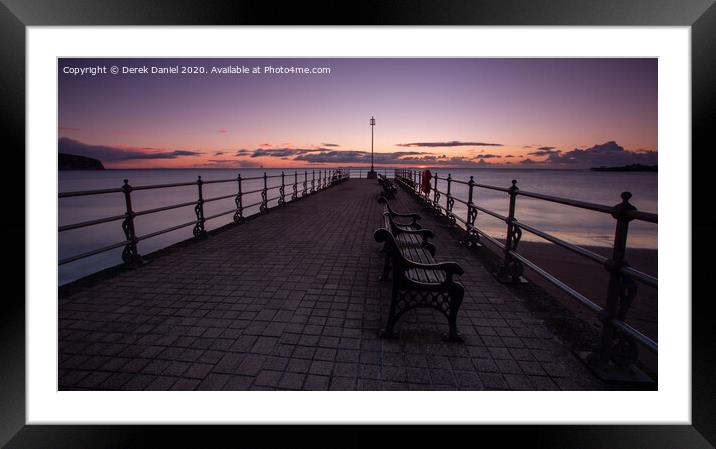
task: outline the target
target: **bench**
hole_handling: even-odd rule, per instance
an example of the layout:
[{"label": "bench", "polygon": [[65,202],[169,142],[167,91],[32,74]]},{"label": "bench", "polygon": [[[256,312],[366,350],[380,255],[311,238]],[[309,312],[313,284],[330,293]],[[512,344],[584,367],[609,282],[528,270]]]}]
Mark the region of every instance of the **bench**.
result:
[{"label": "bench", "polygon": [[375,231],[374,236],[376,241],[384,243],[385,257],[382,280],[388,280],[392,270],[392,291],[390,309],[386,327],[380,331],[380,336],[386,338],[397,338],[394,326],[402,315],[413,308],[424,307],[435,308],[447,318],[450,331],[443,337],[449,341],[463,341],[457,330],[457,316],[464,294],[463,286],[454,280],[454,275],[464,274],[460,265],[454,262],[437,262],[435,258],[435,247],[428,239],[434,236],[432,232],[426,229],[408,229],[397,224],[389,212],[384,212],[383,217],[383,227]]},{"label": "bench", "polygon": [[378,181],[382,188],[383,188],[383,192],[382,196],[389,198],[395,198],[395,194],[397,193],[397,188],[391,180],[384,175],[378,174]]},{"label": "bench", "polygon": [[402,227],[410,229],[422,229],[421,225],[417,221],[421,219],[421,215],[414,213],[407,213],[409,214],[395,212],[391,207],[386,197],[381,195],[378,200],[378,202],[383,204],[383,213],[388,213],[394,220],[397,218],[407,218],[411,219],[411,223],[402,223],[396,222],[396,224]]}]

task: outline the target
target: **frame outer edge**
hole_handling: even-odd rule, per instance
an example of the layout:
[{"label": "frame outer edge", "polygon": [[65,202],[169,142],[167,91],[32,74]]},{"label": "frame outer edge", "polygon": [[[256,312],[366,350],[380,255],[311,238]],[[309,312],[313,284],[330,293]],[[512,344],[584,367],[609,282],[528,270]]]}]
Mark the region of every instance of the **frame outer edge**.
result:
[{"label": "frame outer edge", "polygon": [[[26,401],[25,392],[25,293],[24,289],[25,247],[25,195],[13,194],[7,190],[3,196],[4,210],[13,212],[0,214],[0,232],[6,237],[5,242],[9,246],[3,249],[13,256],[5,260],[4,276],[6,285],[17,284],[19,279],[23,279],[22,288],[3,291],[0,314],[0,444],[4,444],[25,422]],[[0,81],[0,134],[3,140],[3,163],[12,168],[11,173],[4,173],[6,186],[10,181],[16,186],[21,186],[24,193],[25,153],[24,131],[25,126],[25,26],[4,4],[0,4]]]}]

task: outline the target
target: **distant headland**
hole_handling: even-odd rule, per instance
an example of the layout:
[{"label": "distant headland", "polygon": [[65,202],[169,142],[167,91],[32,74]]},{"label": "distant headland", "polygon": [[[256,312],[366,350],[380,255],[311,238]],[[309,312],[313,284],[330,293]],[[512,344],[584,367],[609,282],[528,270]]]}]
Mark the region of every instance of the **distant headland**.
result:
[{"label": "distant headland", "polygon": [[58,153],[58,170],[103,170],[105,169],[101,161],[93,158],[65,153]]},{"label": "distant headland", "polygon": [[636,164],[630,164],[630,165],[611,167],[602,166],[598,167],[593,167],[589,169],[592,171],[597,171],[620,172],[658,172],[658,166],[656,165],[648,166],[650,165]]}]

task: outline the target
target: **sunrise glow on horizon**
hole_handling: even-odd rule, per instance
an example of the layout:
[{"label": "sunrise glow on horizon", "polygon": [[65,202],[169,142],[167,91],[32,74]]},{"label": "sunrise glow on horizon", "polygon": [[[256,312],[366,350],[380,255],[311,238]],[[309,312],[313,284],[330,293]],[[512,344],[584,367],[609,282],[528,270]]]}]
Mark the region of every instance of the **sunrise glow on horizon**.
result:
[{"label": "sunrise glow on horizon", "polygon": [[[97,158],[108,168],[230,168],[249,167],[286,168],[316,166],[370,166],[370,117],[375,115],[375,166],[588,168],[596,165],[657,164],[657,59],[166,59],[99,59],[59,59],[58,151]],[[176,67],[203,68],[201,73],[140,73],[142,67],[172,68]],[[265,69],[293,67],[313,69],[316,73],[276,73]],[[118,74],[84,71],[80,68],[119,67]]]}]

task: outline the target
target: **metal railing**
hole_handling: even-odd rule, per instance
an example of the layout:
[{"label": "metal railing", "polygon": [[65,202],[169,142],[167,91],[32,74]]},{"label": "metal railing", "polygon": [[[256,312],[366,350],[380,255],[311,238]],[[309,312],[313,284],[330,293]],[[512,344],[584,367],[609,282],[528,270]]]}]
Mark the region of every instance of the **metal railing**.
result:
[{"label": "metal railing", "polygon": [[[243,177],[239,173],[236,178],[204,181],[199,175],[197,181],[154,185],[132,186],[126,178],[121,188],[65,192],[58,193],[58,198],[65,198],[122,193],[124,198],[125,214],[117,215],[59,226],[58,233],[117,221],[121,221],[122,230],[125,236],[125,240],[58,260],[58,265],[62,265],[118,248],[123,247],[122,260],[127,266],[136,266],[143,263],[138,247],[138,242],[193,225],[193,236],[199,240],[207,236],[205,222],[233,213],[233,223],[240,223],[253,216],[268,213],[270,202],[277,201],[277,207],[283,207],[287,202],[295,201],[348,179],[350,173],[344,169],[327,169],[293,172],[293,183],[286,184],[286,176],[284,172],[270,176],[265,173],[261,176]],[[175,204],[135,212],[132,203],[132,192],[148,190],[167,189],[188,186],[197,186],[197,200]],[[134,218],[191,206],[193,207],[197,219],[143,235],[137,235]],[[237,183],[236,193],[208,198],[204,198],[204,185],[220,183]],[[233,198],[237,207],[208,216],[204,215],[204,204],[229,198]],[[247,191],[243,189],[243,182],[262,180],[263,188]],[[243,204],[244,196],[260,193],[261,201],[246,205]],[[244,210],[259,205],[259,212],[250,216],[244,217]],[[280,184],[268,187],[268,179],[280,178]],[[299,177],[302,177],[302,191],[298,193]],[[269,192],[278,190],[275,196],[269,198]],[[286,186],[292,186],[292,192],[286,192]]]},{"label": "metal railing", "polygon": [[[636,281],[657,288],[657,278],[633,268],[625,261],[626,245],[630,221],[640,221],[658,224],[658,214],[640,211],[630,203],[631,193],[625,191],[621,195],[621,202],[613,206],[603,205],[520,190],[515,179],[508,188],[477,183],[472,175],[467,182],[433,174],[428,192],[421,191],[422,172],[418,170],[395,169],[394,175],[397,180],[437,214],[444,215],[452,223],[465,231],[462,242],[467,246],[482,246],[481,239],[485,239],[502,251],[501,267],[496,274],[499,280],[506,283],[526,283],[523,274],[525,265],[597,315],[602,324],[600,347],[590,357],[590,362],[609,365],[613,363],[622,368],[629,366],[638,359],[637,342],[656,354],[658,350],[657,342],[626,323],[626,315],[637,293]],[[610,258],[605,257],[580,246],[568,242],[521,221],[516,218],[516,200],[521,196],[611,215],[615,220],[615,234]],[[522,235],[522,231],[526,231],[556,245],[604,266],[609,273],[606,307],[600,306],[565,283],[517,251]],[[477,187],[508,194],[508,216],[503,215],[478,205],[475,194]],[[506,234],[504,243],[480,229],[475,222],[479,211],[506,223]],[[467,186],[467,201],[453,195],[452,188],[454,183]],[[452,213],[456,200],[468,207],[464,218]],[[445,191],[438,190],[438,180],[446,181],[447,186]],[[446,197],[444,206],[440,203],[442,194]]]},{"label": "metal railing", "polygon": [[[367,179],[367,174],[370,169],[368,168],[350,168],[345,170],[349,172],[350,178]],[[379,173],[381,173],[387,176],[389,172],[392,173],[394,169],[385,167],[381,168],[375,167],[374,170]]]}]

